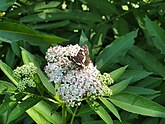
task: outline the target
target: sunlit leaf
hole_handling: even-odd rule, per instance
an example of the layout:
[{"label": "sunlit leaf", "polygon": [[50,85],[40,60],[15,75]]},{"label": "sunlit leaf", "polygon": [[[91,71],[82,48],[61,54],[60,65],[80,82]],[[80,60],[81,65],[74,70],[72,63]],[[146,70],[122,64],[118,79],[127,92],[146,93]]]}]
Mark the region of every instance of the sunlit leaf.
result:
[{"label": "sunlit leaf", "polygon": [[121,123],[121,119],[119,114],[117,110],[114,105],[105,98],[102,98],[100,99],[105,106],[120,120]]},{"label": "sunlit leaf", "polygon": [[[31,114],[31,111],[36,111],[43,119],[43,117],[48,121],[54,124],[60,124],[62,122],[62,118],[61,118],[60,114],[55,111],[52,113],[52,109],[50,105],[43,101],[40,101],[39,103],[32,107],[32,110],[30,110],[26,111],[29,113],[30,112]],[[37,117],[39,115],[34,115],[35,117],[33,118],[40,118],[38,117]],[[29,116],[33,116],[33,115],[33,114],[31,115]]]},{"label": "sunlit leaf", "polygon": [[18,105],[13,109],[9,115],[7,122],[8,123],[9,123],[17,118],[21,115],[28,109],[33,106],[40,101],[40,98],[36,97],[30,97],[20,103],[16,104]]},{"label": "sunlit leaf", "polygon": [[41,81],[47,90],[54,95],[55,95],[55,89],[53,85],[49,82],[47,77],[45,75],[40,68],[40,65],[39,60],[38,62],[35,56],[34,56],[30,53],[24,49],[22,47],[22,56],[24,63],[33,62],[36,67],[39,67],[37,69],[37,73],[39,77],[41,80]]},{"label": "sunlit leaf", "polygon": [[16,85],[18,84],[16,79],[14,78],[12,69],[6,64],[0,60],[0,67],[1,69],[10,80]]},{"label": "sunlit leaf", "polygon": [[[92,103],[92,104],[88,102],[88,103],[93,110],[101,117],[104,121],[105,122],[108,124],[113,124],[113,121],[110,116],[107,112],[98,102],[94,101],[94,103]],[[95,107],[94,108],[94,106],[95,106]]]},{"label": "sunlit leaf", "polygon": [[110,73],[111,78],[115,81],[123,74],[125,70],[128,66],[124,66],[124,67],[119,68],[115,70]]},{"label": "sunlit leaf", "polygon": [[9,92],[13,93],[16,89],[16,87],[10,83],[9,82],[0,80],[0,94],[11,93]]},{"label": "sunlit leaf", "polygon": [[132,78],[129,78],[127,79],[115,84],[109,88],[112,90],[113,95],[117,94],[124,90],[128,85],[130,82]]}]

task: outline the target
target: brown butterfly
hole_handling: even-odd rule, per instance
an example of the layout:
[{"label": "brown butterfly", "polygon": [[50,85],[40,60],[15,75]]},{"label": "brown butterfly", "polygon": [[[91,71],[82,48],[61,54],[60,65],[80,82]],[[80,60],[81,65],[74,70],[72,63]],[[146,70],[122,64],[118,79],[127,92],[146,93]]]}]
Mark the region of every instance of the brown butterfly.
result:
[{"label": "brown butterfly", "polygon": [[79,69],[83,69],[85,66],[89,65],[90,61],[90,60],[89,56],[88,58],[89,52],[87,45],[83,45],[85,46],[82,46],[82,50],[81,48],[76,56],[68,56],[68,59],[74,63]]}]

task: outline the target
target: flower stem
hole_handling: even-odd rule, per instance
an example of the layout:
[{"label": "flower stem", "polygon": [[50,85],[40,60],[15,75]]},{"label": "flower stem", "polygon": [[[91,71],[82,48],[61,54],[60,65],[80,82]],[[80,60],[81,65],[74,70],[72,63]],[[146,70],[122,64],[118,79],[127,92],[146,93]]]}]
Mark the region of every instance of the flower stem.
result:
[{"label": "flower stem", "polygon": [[63,104],[62,107],[62,121],[63,123],[61,124],[66,124],[66,119],[67,115],[66,104]]},{"label": "flower stem", "polygon": [[78,107],[78,105],[75,109],[71,119],[70,124],[73,124],[74,118],[76,114]]}]

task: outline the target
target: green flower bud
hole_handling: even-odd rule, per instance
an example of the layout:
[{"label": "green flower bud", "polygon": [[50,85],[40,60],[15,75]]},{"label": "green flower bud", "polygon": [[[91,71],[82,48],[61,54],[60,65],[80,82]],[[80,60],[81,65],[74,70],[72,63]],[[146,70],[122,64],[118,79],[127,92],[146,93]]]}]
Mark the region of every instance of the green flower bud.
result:
[{"label": "green flower bud", "polygon": [[36,87],[35,78],[34,79],[36,72],[37,74],[37,66],[36,68],[32,62],[29,63],[24,65],[20,67],[17,67],[14,71],[14,76],[20,80],[18,83],[18,87],[17,85],[19,91],[23,91],[28,87]]},{"label": "green flower bud", "polygon": [[103,87],[104,96],[109,96],[113,95],[112,91],[107,85],[103,84],[102,88]]},{"label": "green flower bud", "polygon": [[98,78],[99,78],[102,83],[103,84],[110,85],[114,82],[110,75],[108,73],[104,73],[103,75],[100,74]]}]

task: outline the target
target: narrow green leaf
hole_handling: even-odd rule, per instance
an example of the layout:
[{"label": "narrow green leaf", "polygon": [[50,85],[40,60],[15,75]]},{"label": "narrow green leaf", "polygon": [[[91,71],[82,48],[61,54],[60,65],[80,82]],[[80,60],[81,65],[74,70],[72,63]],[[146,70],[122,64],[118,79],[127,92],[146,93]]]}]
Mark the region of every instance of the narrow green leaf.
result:
[{"label": "narrow green leaf", "polygon": [[[105,122],[108,124],[113,124],[113,121],[110,116],[107,112],[98,102],[94,101],[94,103],[92,104],[88,102],[88,105],[101,117],[104,121]],[[96,107],[92,106],[94,105],[98,107]]]},{"label": "narrow green leaf", "polygon": [[127,92],[138,94],[147,95],[152,94],[156,94],[161,92],[159,91],[157,91],[152,89],[140,87],[130,86],[129,86],[124,90]]},{"label": "narrow green leaf", "polygon": [[101,0],[94,0],[96,1],[90,0],[85,0],[88,6],[90,7],[94,7],[98,10],[96,11],[100,11],[98,12],[101,13],[103,15],[105,15],[118,14],[118,10],[117,9],[114,5],[115,4],[113,4],[109,1],[105,0],[99,1]]},{"label": "narrow green leaf", "polygon": [[5,57],[6,63],[6,64],[10,66],[12,68],[15,64],[16,63],[15,60],[15,55],[12,49],[10,48],[9,48],[6,54],[6,59]]},{"label": "narrow green leaf", "polygon": [[0,94],[11,93],[13,93],[16,89],[16,87],[10,83],[9,82],[0,80]]},{"label": "narrow green leaf", "polygon": [[45,34],[41,34],[37,32],[34,30],[30,29],[30,28],[25,26],[21,24],[10,22],[0,22],[0,37],[3,41],[7,41],[7,42],[24,40],[29,42],[30,44],[35,45],[54,44],[64,41],[65,41],[67,40],[56,36],[52,36]]},{"label": "narrow green leaf", "polygon": [[125,80],[124,80],[118,83],[113,85],[114,86],[110,86],[110,88],[112,91],[113,95],[117,94],[124,90],[128,85],[132,78],[130,78]]},{"label": "narrow green leaf", "polygon": [[114,105],[105,98],[102,98],[100,99],[105,106],[120,120],[121,123],[121,119],[119,114],[117,110]]},{"label": "narrow green leaf", "polygon": [[118,19],[114,21],[113,28],[113,30],[116,35],[116,36],[120,36],[124,35],[129,32],[129,26],[128,22],[123,18],[122,17],[118,18]]},{"label": "narrow green leaf", "polygon": [[93,112],[93,110],[87,105],[83,105],[85,106],[81,106],[81,107],[78,111],[76,115],[77,116],[81,116],[89,114],[92,114]]},{"label": "narrow green leaf", "polygon": [[152,101],[151,101],[144,97],[138,95],[127,93],[121,93],[123,94],[118,94],[113,96],[110,98],[109,99],[111,102],[122,109],[127,110],[125,111],[131,112],[137,114],[145,115],[148,116],[157,117],[161,117],[165,118],[165,107],[162,106]]},{"label": "narrow green leaf", "polygon": [[13,10],[8,12],[7,15],[7,17],[19,16],[17,15],[21,14],[29,14],[37,12],[42,12],[46,9],[49,9],[54,8],[60,5],[62,3],[58,1],[50,1],[49,3],[43,2],[36,1],[38,2],[34,2],[36,3],[31,5],[25,6],[19,6],[18,8],[14,8]]},{"label": "narrow green leaf", "polygon": [[5,100],[4,100],[2,104],[0,106],[0,115],[2,115],[4,113],[9,110],[16,105],[17,105],[18,101],[22,99],[25,95],[23,94],[19,94],[11,96],[7,99]]},{"label": "narrow green leaf", "polygon": [[134,82],[138,81],[152,74],[152,72],[149,72],[145,70],[126,70],[122,76],[120,77],[121,81],[123,79],[129,79],[127,78],[132,77],[131,84]]},{"label": "narrow green leaf", "polygon": [[6,11],[9,7],[13,5],[16,0],[9,0],[11,1],[5,0],[1,0],[0,3],[0,11]]},{"label": "narrow green leaf", "polygon": [[130,50],[129,53],[130,54],[144,65],[144,67],[150,71],[154,72],[154,73],[159,75],[163,77],[165,77],[165,66],[162,65],[162,63],[160,63],[156,57],[149,53],[134,45]]},{"label": "narrow green leaf", "polygon": [[110,73],[111,78],[115,81],[123,74],[125,70],[128,66],[126,64],[126,66],[119,68],[115,70]]},{"label": "narrow green leaf", "polygon": [[100,50],[104,40],[106,36],[106,34],[108,31],[110,27],[109,26],[107,23],[102,23],[104,24],[100,24],[97,28],[96,26],[95,32],[97,32],[92,34],[93,35],[91,41],[91,45],[92,43],[93,48],[92,52],[93,56],[97,54],[98,54],[99,50]]},{"label": "narrow green leaf", "polygon": [[89,57],[91,57],[91,54],[90,53],[92,53],[91,46],[91,44],[88,39],[85,33],[84,32],[83,30],[80,37],[79,44],[80,46],[87,45],[88,47],[89,52]]},{"label": "narrow green leaf", "polygon": [[31,108],[26,111],[31,118],[38,124],[50,124],[50,121],[49,121],[40,113],[33,108]]},{"label": "narrow green leaf", "polygon": [[14,53],[19,57],[21,57],[21,54],[20,56],[21,52],[20,48],[17,42],[12,42],[11,45],[11,47]]},{"label": "narrow green leaf", "polygon": [[123,56],[123,53],[127,52],[128,49],[131,48],[134,42],[134,39],[137,35],[138,30],[134,31],[133,31],[119,38],[118,38],[105,48],[103,50],[98,56],[96,62],[97,68],[102,71],[107,69],[107,67],[109,67],[113,65],[115,63],[119,61],[121,56]]},{"label": "narrow green leaf", "polygon": [[25,111],[33,106],[40,101],[40,98],[36,97],[30,97],[20,103],[18,103],[16,107],[12,110],[8,118],[7,123],[9,123],[17,118],[25,112]]},{"label": "narrow green leaf", "polygon": [[43,30],[48,29],[53,29],[63,27],[68,25],[69,23],[70,25],[70,21],[68,20],[63,20],[65,21],[61,21],[53,23],[48,23],[44,24],[46,23],[42,24],[37,24],[32,26],[33,29],[45,29]]},{"label": "narrow green leaf", "polygon": [[146,77],[145,79],[141,80],[136,83],[136,86],[141,87],[147,87],[153,84],[155,84],[159,82],[162,82],[162,78],[154,77]]},{"label": "narrow green leaf", "polygon": [[42,115],[45,119],[54,124],[60,124],[62,122],[62,118],[60,114],[59,113],[54,111],[54,113],[52,113],[52,109],[50,105],[43,101],[40,101],[39,103],[32,107],[32,109],[36,111]]},{"label": "narrow green leaf", "polygon": [[0,60],[0,67],[1,69],[10,80],[16,85],[18,84],[15,78],[14,78],[12,69],[10,67]]},{"label": "narrow green leaf", "polygon": [[37,69],[37,73],[39,77],[40,78],[42,83],[48,91],[54,95],[55,95],[55,89],[53,85],[49,82],[47,77],[45,75],[40,68],[40,64],[39,63],[35,57],[36,56],[34,56],[30,53],[24,49],[22,47],[22,57],[24,62],[26,63],[31,62],[33,62],[36,67],[39,67]]},{"label": "narrow green leaf", "polygon": [[165,54],[165,31],[162,29],[164,28],[162,28],[155,22],[153,22],[146,16],[144,20],[145,20],[145,27],[147,31],[153,40],[153,42],[156,48],[158,48],[161,52],[161,53]]},{"label": "narrow green leaf", "polygon": [[55,11],[52,13],[40,13],[28,15],[21,18],[20,21],[25,23],[34,22],[42,22],[51,21],[64,20],[68,20],[79,21],[85,23],[93,22],[91,23],[97,22],[101,22],[102,20],[101,16],[93,13],[81,11],[79,10],[67,10],[67,9],[62,11],[60,10]]},{"label": "narrow green leaf", "polygon": [[81,46],[86,45],[87,45],[90,50],[91,46],[91,45],[87,37],[84,32],[83,30],[80,37],[79,45]]},{"label": "narrow green leaf", "polygon": [[5,101],[0,105],[0,115],[4,114],[4,113],[10,109],[17,104],[17,101],[15,100],[9,99]]},{"label": "narrow green leaf", "polygon": [[137,62],[136,58],[134,58],[127,54],[128,55],[126,55],[120,59],[120,64],[123,65],[129,65],[127,66],[131,69],[139,70],[143,69],[143,65],[138,61]]}]

